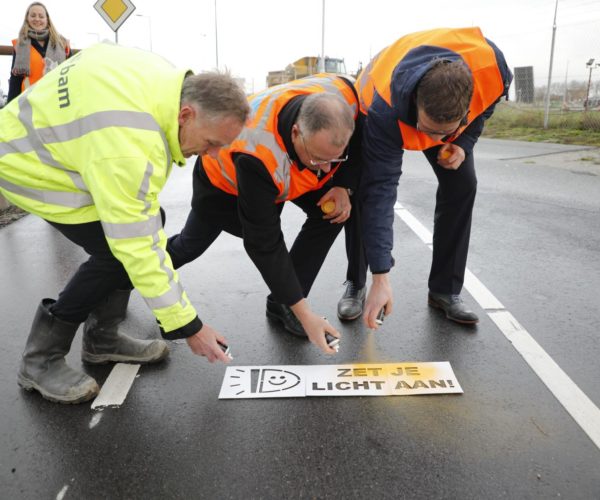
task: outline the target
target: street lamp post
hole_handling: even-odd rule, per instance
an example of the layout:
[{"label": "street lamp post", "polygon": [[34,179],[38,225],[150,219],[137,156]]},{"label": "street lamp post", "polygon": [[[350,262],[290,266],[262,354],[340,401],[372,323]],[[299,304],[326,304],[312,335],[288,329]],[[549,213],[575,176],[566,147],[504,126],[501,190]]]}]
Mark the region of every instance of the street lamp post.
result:
[{"label": "street lamp post", "polygon": [[150,53],[151,52],[153,52],[152,38],[152,34],[151,17],[147,15],[139,14],[135,14],[136,17],[147,18],[148,22],[149,38]]},{"label": "street lamp post", "polygon": [[600,63],[597,63],[594,65],[595,58],[591,58],[586,64],[587,67],[589,67],[589,76],[586,94],[586,98],[584,102],[584,111],[587,111],[589,107],[589,95],[591,83],[592,73],[593,68],[596,67],[600,66]]},{"label": "street lamp post", "polygon": [[325,0],[322,0],[322,22],[321,53],[321,57],[318,64],[318,72],[322,73],[325,72],[325,55],[324,51],[325,29]]},{"label": "street lamp post", "polygon": [[218,32],[217,11],[217,0],[214,0],[214,12],[215,34],[215,58],[216,68],[218,71],[219,67],[219,61],[218,40]]},{"label": "street lamp post", "polygon": [[554,51],[556,28],[556,20],[557,14],[558,0],[556,0],[553,24],[552,36],[550,57],[549,68],[548,80],[546,92],[545,101],[544,123],[543,125],[544,129],[548,128],[549,115],[550,101],[550,91],[552,76],[552,72]]}]

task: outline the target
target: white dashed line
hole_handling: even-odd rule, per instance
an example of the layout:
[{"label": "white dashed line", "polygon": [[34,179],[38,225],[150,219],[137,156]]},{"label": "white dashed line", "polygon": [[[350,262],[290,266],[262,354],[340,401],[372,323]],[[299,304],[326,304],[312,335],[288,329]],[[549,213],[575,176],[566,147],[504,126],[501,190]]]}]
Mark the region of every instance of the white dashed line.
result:
[{"label": "white dashed line", "polygon": [[[467,269],[465,275],[465,288],[485,311],[490,318],[546,386],[599,449],[600,447],[600,410],[545,351],[527,331],[489,290],[480,280]],[[432,233],[398,202],[394,208],[396,213],[431,250]]]},{"label": "white dashed line", "polygon": [[100,421],[103,414],[98,412],[93,415],[90,421],[89,426],[90,429],[94,428]]},{"label": "white dashed line", "polygon": [[65,485],[59,492],[56,497],[56,500],[63,500],[69,487],[68,485]]},{"label": "white dashed line", "polygon": [[139,364],[128,364],[118,363],[113,368],[102,387],[98,395],[90,407],[93,409],[108,406],[120,406],[124,401],[135,378],[140,366]]}]

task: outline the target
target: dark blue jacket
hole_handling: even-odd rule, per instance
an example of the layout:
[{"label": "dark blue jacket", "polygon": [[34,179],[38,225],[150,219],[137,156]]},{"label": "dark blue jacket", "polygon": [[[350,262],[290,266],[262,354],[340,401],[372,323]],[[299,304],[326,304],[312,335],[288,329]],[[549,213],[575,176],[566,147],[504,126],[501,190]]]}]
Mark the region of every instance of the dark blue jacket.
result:
[{"label": "dark blue jacket", "polygon": [[[392,255],[393,239],[394,205],[396,201],[398,182],[401,174],[403,153],[403,141],[398,124],[398,120],[416,128],[417,109],[414,97],[417,84],[430,67],[434,59],[459,60],[460,56],[456,53],[445,48],[432,46],[419,46],[408,52],[395,68],[392,76],[391,105],[390,107],[376,91],[365,121],[362,140],[363,168],[360,191],[362,206],[362,220],[364,244],[370,269],[375,274],[388,272],[394,264]],[[462,148],[467,156],[471,153],[483,129],[484,121],[492,115],[495,103],[474,119],[453,143]],[[504,92],[498,99],[508,95],[508,89],[512,80],[512,75],[500,50],[490,41],[486,40],[495,52],[497,64],[504,83]]]}]

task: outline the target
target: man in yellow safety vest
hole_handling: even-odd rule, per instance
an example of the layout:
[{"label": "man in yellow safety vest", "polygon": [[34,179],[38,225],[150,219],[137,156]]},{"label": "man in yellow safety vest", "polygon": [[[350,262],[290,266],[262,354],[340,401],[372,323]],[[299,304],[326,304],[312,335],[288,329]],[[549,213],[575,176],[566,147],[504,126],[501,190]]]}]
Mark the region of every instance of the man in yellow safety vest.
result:
[{"label": "man in yellow safety vest", "polygon": [[124,317],[132,285],[137,289],[157,318],[164,339],[185,338],[193,352],[210,360],[228,361],[217,342],[225,339],[208,325],[203,325],[185,292],[168,254],[158,195],[167,180],[173,162],[182,167],[190,155],[217,155],[220,147],[233,141],[242,129],[250,110],[243,91],[230,76],[214,73],[194,75],[189,71],[177,69],[156,54],[109,44],[97,44],[68,59],[0,111],[0,192],[12,203],[43,218],[90,255],[56,299],[43,299],[38,307],[24,353],[18,377],[19,385],[28,390],[35,389],[52,402],[75,403],[95,397],[99,389],[95,379],[66,365],[65,358],[79,324],[84,322],[82,358],[87,363],[125,362],[148,363],[162,360],[169,352],[164,340],[136,340],[117,331]]}]

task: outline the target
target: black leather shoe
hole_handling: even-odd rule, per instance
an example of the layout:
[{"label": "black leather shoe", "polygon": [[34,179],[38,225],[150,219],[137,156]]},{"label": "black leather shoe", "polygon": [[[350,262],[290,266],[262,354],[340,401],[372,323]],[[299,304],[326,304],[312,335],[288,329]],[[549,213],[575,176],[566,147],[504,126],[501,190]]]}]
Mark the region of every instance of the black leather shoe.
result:
[{"label": "black leather shoe", "polygon": [[271,319],[281,322],[287,331],[297,336],[306,338],[307,335],[302,325],[289,306],[275,302],[267,296],[266,315]]},{"label": "black leather shoe", "polygon": [[345,292],[338,303],[337,310],[338,319],[348,321],[356,319],[362,315],[365,302],[366,292],[366,286],[359,288],[351,281],[346,281],[347,287]]},{"label": "black leather shoe", "polygon": [[440,294],[429,292],[428,299],[428,304],[432,307],[440,309],[444,311],[447,318],[455,322],[462,324],[476,324],[479,320],[478,316],[473,312],[467,309],[463,303],[460,295],[448,294]]}]

